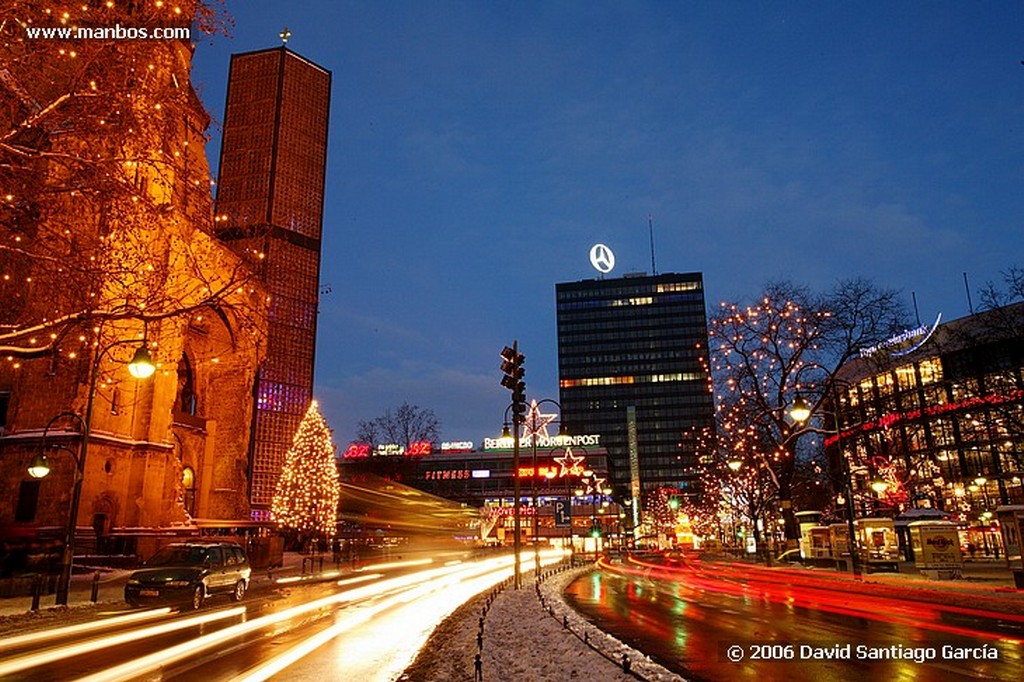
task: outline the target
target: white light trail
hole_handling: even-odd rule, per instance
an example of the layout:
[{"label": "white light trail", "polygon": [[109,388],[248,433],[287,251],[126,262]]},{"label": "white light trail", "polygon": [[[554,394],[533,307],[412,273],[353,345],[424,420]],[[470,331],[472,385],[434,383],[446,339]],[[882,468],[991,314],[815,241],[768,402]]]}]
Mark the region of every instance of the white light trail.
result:
[{"label": "white light trail", "polygon": [[85,653],[94,652],[100,649],[192,627],[206,623],[241,616],[246,612],[244,607],[230,609],[201,615],[151,626],[140,630],[133,630],[97,638],[75,644],[56,647],[0,662],[0,678],[20,671]]},{"label": "white light trail", "polygon": [[132,612],[125,615],[111,617],[95,621],[57,628],[53,628],[45,630],[7,638],[0,640],[0,650],[9,649],[56,639],[114,628],[129,623],[158,618],[171,613],[171,608],[165,607],[158,609]]}]

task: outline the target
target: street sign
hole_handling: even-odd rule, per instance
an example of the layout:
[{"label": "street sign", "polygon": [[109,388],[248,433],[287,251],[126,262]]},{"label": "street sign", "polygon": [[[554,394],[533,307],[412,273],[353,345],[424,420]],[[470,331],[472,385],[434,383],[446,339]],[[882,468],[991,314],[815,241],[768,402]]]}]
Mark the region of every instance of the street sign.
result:
[{"label": "street sign", "polygon": [[555,526],[560,528],[571,527],[572,523],[571,505],[569,499],[556,499],[554,506],[554,510]]}]

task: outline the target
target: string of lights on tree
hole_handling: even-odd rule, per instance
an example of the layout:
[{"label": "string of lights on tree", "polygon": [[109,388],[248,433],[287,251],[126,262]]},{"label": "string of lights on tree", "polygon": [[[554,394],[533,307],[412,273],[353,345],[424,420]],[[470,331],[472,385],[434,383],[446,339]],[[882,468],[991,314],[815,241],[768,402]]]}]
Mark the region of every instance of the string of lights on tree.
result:
[{"label": "string of lights on tree", "polygon": [[331,431],[314,400],[302,420],[291,446],[286,454],[271,506],[272,518],[283,528],[290,529],[305,537],[330,540],[336,533],[337,513],[341,489]]},{"label": "string of lights on tree", "polygon": [[[6,302],[0,317],[0,360],[10,369],[20,369],[27,358],[54,357],[72,367],[113,334],[118,338],[148,338],[155,352],[165,331],[173,335],[185,325],[202,328],[204,316],[221,315],[257,343],[263,331],[248,321],[248,311],[270,303],[252,283],[252,271],[243,261],[210,249],[192,236],[195,230],[212,231],[214,224],[203,143],[208,116],[189,85],[190,44],[188,40],[96,40],[68,34],[32,34],[42,30],[191,28],[193,40],[221,29],[225,19],[204,2],[35,2],[12,0],[0,7],[0,42],[5,70],[4,109],[9,115],[0,133],[0,298]],[[179,358],[153,356],[159,368]],[[192,361],[218,363],[219,352]],[[248,257],[257,262],[263,254],[253,249]]]}]

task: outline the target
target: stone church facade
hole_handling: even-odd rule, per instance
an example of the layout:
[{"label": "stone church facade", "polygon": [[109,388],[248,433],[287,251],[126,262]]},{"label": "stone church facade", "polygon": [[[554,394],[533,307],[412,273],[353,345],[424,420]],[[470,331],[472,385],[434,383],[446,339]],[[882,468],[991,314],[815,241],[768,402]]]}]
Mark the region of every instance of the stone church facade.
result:
[{"label": "stone church facade", "polygon": [[[0,310],[0,487],[0,536],[61,537],[70,511],[78,459],[85,455],[77,528],[76,552],[110,550],[124,536],[191,533],[204,520],[245,520],[250,517],[248,457],[257,370],[265,354],[268,293],[246,264],[250,254],[236,253],[215,237],[205,141],[209,118],[189,82],[193,46],[188,40],[52,42],[30,45],[13,33],[0,60],[8,65],[0,82],[0,134],[12,152],[0,160],[0,184],[8,193],[0,207],[0,294],[10,305]],[[108,9],[103,23],[194,26],[195,3],[181,2],[184,16],[157,16],[157,5]],[[136,379],[128,373],[127,362],[140,347],[147,347],[157,371],[147,379]],[[33,479],[27,469],[43,453],[51,469],[47,476]],[[17,3],[11,11],[32,12],[31,3]]]}]

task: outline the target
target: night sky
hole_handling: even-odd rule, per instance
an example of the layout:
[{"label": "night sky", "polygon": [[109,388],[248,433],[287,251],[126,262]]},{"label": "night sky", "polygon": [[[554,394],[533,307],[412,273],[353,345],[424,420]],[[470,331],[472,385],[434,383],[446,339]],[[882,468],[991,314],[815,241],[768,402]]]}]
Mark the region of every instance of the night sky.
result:
[{"label": "night sky", "polygon": [[215,175],[230,53],[276,46],[283,25],[293,32],[288,47],[334,72],[321,278],[331,291],[321,299],[315,393],[342,449],[355,435],[355,423],[407,402],[435,410],[444,440],[475,440],[498,435],[509,393],[499,386],[498,352],[515,337],[526,355],[528,397],[558,399],[554,284],[598,276],[586,257],[593,242],[604,242],[617,253],[615,275],[652,271],[647,216],[652,215],[658,272],[703,271],[709,310],[722,300],[755,298],[769,279],[784,277],[823,291],[840,278],[863,276],[917,298],[922,320],[953,319],[969,312],[963,272],[968,273],[975,307],[979,288],[1013,264],[1024,266],[1024,42],[1022,2],[369,2],[227,0],[232,36],[199,41],[192,80],[214,119],[208,152]]}]

